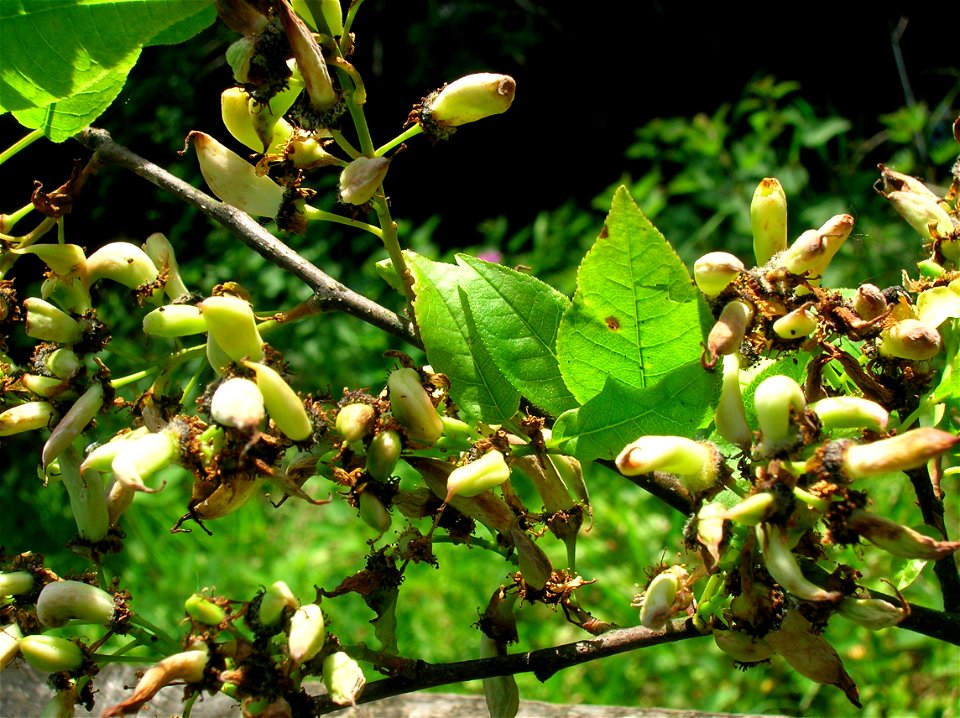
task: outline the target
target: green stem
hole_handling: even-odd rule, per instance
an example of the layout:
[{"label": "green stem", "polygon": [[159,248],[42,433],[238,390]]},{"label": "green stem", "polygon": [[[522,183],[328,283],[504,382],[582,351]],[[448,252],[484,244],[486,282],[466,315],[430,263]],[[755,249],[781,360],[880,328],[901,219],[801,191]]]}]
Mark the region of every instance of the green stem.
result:
[{"label": "green stem", "polygon": [[28,203],[21,208],[9,214],[4,215],[0,215],[0,228],[4,232],[10,232],[18,222],[36,208],[32,203]]},{"label": "green stem", "polygon": [[152,367],[121,377],[111,380],[110,384],[114,389],[118,389],[141,380],[159,371],[159,367]]},{"label": "green stem", "polygon": [[42,130],[36,129],[31,132],[0,153],[0,165],[7,161],[34,142],[44,136]]},{"label": "green stem", "polygon": [[418,123],[409,128],[405,131],[388,142],[375,150],[375,156],[380,157],[395,147],[412,138],[423,133],[423,127]]},{"label": "green stem", "polygon": [[343,23],[343,33],[341,41],[342,42],[349,37],[351,28],[356,16],[359,7],[363,4],[363,0],[353,0],[350,5]]},{"label": "green stem", "polygon": [[352,159],[358,158],[362,153],[354,147],[346,137],[338,130],[331,129],[330,134],[338,146],[343,151]]},{"label": "green stem", "polygon": [[19,249],[25,248],[36,242],[54,226],[59,223],[57,219],[49,217],[45,217],[35,228],[26,234],[18,237],[0,234],[0,240],[9,244],[16,244]]},{"label": "green stem", "polygon": [[366,231],[382,239],[384,234],[381,229],[373,225],[344,217],[333,213],[320,210],[309,205],[304,205],[304,215],[307,220],[315,220],[326,221],[341,224]]},{"label": "green stem", "polygon": [[[173,653],[179,652],[181,649],[178,643],[174,640],[163,630],[149,621],[139,614],[132,614],[130,621],[131,625],[143,630],[146,633],[151,635],[164,644],[165,651]],[[149,639],[144,640],[138,636],[138,640],[145,646],[149,647],[155,642]]]},{"label": "green stem", "polygon": [[378,193],[371,201],[379,220],[383,233],[381,238],[391,260],[395,272],[400,280],[404,290],[404,294],[411,307],[415,297],[412,287],[412,277],[407,269],[400,245],[397,230],[397,224],[393,221],[388,205],[384,196]]}]

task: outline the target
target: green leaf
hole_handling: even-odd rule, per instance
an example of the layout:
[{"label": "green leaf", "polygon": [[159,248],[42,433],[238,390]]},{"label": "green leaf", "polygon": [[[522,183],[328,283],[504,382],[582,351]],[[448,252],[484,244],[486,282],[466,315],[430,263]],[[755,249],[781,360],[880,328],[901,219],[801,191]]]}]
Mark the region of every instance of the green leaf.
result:
[{"label": "green leaf", "polygon": [[718,374],[705,371],[698,360],[672,370],[653,386],[645,388],[627,386],[611,375],[600,393],[580,408],[560,415],[553,428],[553,437],[560,450],[574,455],[581,460],[612,459],[629,443],[644,435],[667,435],[692,437],[707,415],[711,413],[719,394],[720,378]]},{"label": "green leaf", "polygon": [[586,402],[601,391],[611,376],[621,384],[638,389],[654,385],[671,371],[700,357],[703,333],[700,321],[708,312],[685,267],[670,245],[633,202],[625,188],[617,189],[603,232],[583,260],[578,271],[578,287],[571,306],[563,316],[557,339],[557,351],[564,380],[580,403]]},{"label": "green leaf", "polygon": [[409,252],[405,254],[414,280],[415,300],[414,309],[428,359],[435,370],[444,373],[451,381],[451,393],[458,406],[467,413],[489,423],[502,423],[514,415],[519,407],[519,392],[513,388],[496,366],[483,343],[477,335],[462,287],[475,277],[474,273],[459,266],[431,261],[425,257]]},{"label": "green leaf", "polygon": [[97,118],[119,93],[143,46],[153,43],[183,41],[208,25],[216,18],[211,11],[212,0],[79,0],[70,4],[59,0],[0,0],[0,112],[11,111],[28,128],[42,128],[54,141],[62,141]]},{"label": "green leaf", "polygon": [[556,338],[561,318],[570,301],[550,286],[529,275],[466,255],[457,255],[457,262],[465,269],[473,273],[474,277],[464,288],[477,332],[497,366],[513,387],[534,404],[555,415],[576,407],[577,403],[562,379],[555,351]]}]

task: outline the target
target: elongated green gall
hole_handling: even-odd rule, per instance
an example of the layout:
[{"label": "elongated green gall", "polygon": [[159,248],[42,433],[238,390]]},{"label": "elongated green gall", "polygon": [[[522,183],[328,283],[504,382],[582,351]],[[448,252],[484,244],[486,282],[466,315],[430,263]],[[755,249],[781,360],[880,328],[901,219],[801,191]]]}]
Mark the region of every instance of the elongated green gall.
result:
[{"label": "elongated green gall", "polygon": [[421,382],[419,373],[413,368],[401,368],[391,372],[387,382],[393,416],[411,438],[430,444],[435,443],[444,430],[441,419]]},{"label": "elongated green gall", "polygon": [[474,461],[458,467],[451,472],[447,480],[447,487],[448,497],[456,496],[473,497],[487,489],[498,486],[507,480],[510,475],[510,469],[506,463],[504,455],[500,451],[493,449]]},{"label": "elongated green gall", "polygon": [[51,403],[44,401],[32,401],[12,407],[0,413],[0,436],[8,436],[24,432],[48,427],[58,416],[56,409]]},{"label": "elongated green gall", "polygon": [[201,172],[209,188],[220,200],[254,216],[276,218],[283,203],[284,189],[267,175],[258,175],[254,166],[209,135],[195,131],[188,134],[188,141],[192,141],[197,153]]},{"label": "elongated green gall", "polygon": [[789,544],[786,529],[781,526],[769,524],[758,524],[755,529],[764,557],[765,565],[772,578],[788,592],[802,599],[812,601],[831,601],[839,599],[841,594],[835,591],[828,591],[812,583],[804,577]]},{"label": "elongated green gall", "polygon": [[728,441],[740,447],[748,447],[752,440],[752,431],[747,421],[740,382],[740,357],[738,352],[723,356],[722,380],[720,394],[714,416],[714,423],[718,434]]},{"label": "elongated green gall", "polygon": [[302,400],[279,373],[270,367],[256,362],[244,361],[242,365],[255,372],[257,385],[260,390],[268,414],[279,430],[293,441],[303,441],[313,434],[313,426]]},{"label": "elongated green gall", "polygon": [[443,129],[453,128],[505,112],[511,106],[515,94],[516,84],[513,78],[506,75],[491,73],[476,73],[461,78],[447,85],[426,99],[423,108],[423,118]]},{"label": "elongated green gall", "polygon": [[757,265],[764,265],[775,255],[787,248],[787,202],[784,190],[778,179],[769,177],[761,180],[754,193],[751,203],[750,212],[754,253]]},{"label": "elongated green gall", "polygon": [[798,412],[805,410],[806,400],[802,388],[796,380],[784,375],[773,375],[765,379],[757,386],[754,397],[754,404],[761,436],[758,448],[762,455],[771,455],[791,446],[798,439],[798,430],[791,420],[791,411]]},{"label": "elongated green gall", "polygon": [[624,448],[615,460],[619,471],[626,476],[634,476],[658,471],[676,474],[690,492],[697,492],[713,486],[718,478],[719,452],[711,444],[698,442],[684,437],[648,435],[641,437]]},{"label": "elongated green gall", "polygon": [[391,430],[379,432],[371,441],[367,450],[366,463],[366,470],[374,478],[378,480],[387,480],[392,476],[400,457],[402,450],[402,438],[398,432]]},{"label": "elongated green gall", "polygon": [[274,0],[273,5],[275,11],[279,15],[304,82],[305,89],[313,109],[321,113],[328,111],[337,103],[337,94],[333,86],[330,74],[322,53],[315,38],[305,23],[293,10],[286,0]]},{"label": "elongated green gall", "polygon": [[95,381],[76,401],[58,423],[44,445],[42,452],[42,462],[44,467],[59,456],[61,452],[77,438],[99,411],[103,404],[104,394],[103,385]]},{"label": "elongated green gall", "polygon": [[144,250],[165,279],[164,292],[169,299],[174,300],[190,293],[183,281],[179,271],[179,267],[173,246],[164,234],[156,232],[148,236],[143,245]]},{"label": "elongated green gall", "polygon": [[861,478],[917,468],[955,447],[960,441],[960,437],[932,427],[922,427],[907,431],[898,435],[865,444],[848,443],[844,449],[841,465],[844,474],[852,478]]},{"label": "elongated green gall", "polygon": [[66,671],[74,671],[80,668],[83,663],[83,650],[75,643],[67,639],[47,634],[26,635],[18,641],[20,653],[29,665],[40,671],[48,673],[54,673]]},{"label": "elongated green gall", "polygon": [[909,614],[908,610],[894,605],[885,600],[877,598],[860,598],[848,597],[843,599],[838,608],[838,613],[848,619],[871,630],[879,630],[897,625]]},{"label": "elongated green gall", "polygon": [[111,463],[111,468],[116,479],[132,489],[146,493],[154,493],[162,488],[150,488],[145,484],[145,480],[163,468],[172,464],[180,457],[180,444],[178,436],[172,430],[164,430],[157,433],[149,433],[124,443]]},{"label": "elongated green gall", "polygon": [[365,438],[372,428],[376,417],[376,413],[374,407],[368,404],[354,403],[341,407],[337,414],[335,425],[337,430],[348,444]]},{"label": "elongated green gall", "polygon": [[261,625],[268,627],[279,623],[285,608],[289,608],[294,612],[298,607],[298,601],[285,581],[276,581],[267,588],[263,595],[260,603],[257,617]]},{"label": "elongated green gall", "polygon": [[835,397],[827,397],[811,404],[809,408],[816,414],[825,430],[844,428],[860,428],[881,431],[885,430],[889,419],[889,414],[883,406],[875,402],[861,397],[849,396],[839,396]]},{"label": "elongated green gall", "polygon": [[857,533],[870,542],[894,556],[910,559],[938,560],[956,552],[960,547],[960,541],[939,541],[879,515],[862,510],[854,510],[846,520],[846,528]]},{"label": "elongated green gall", "polygon": [[210,626],[216,626],[222,623],[226,617],[226,612],[222,607],[198,593],[194,593],[186,600],[184,605],[185,611],[190,618],[202,624]]},{"label": "elongated green gall", "polygon": [[82,337],[82,329],[78,321],[68,314],[49,302],[37,297],[30,297],[24,300],[23,305],[26,312],[26,334],[32,338],[64,344],[74,344]]},{"label": "elongated green gall", "polygon": [[248,302],[238,297],[229,295],[210,296],[197,305],[207,326],[208,331],[222,351],[236,363],[246,358],[259,363],[264,357],[263,342],[258,331],[252,307]]},{"label": "elongated green gall", "polygon": [[112,620],[115,610],[114,599],[112,595],[97,587],[86,583],[70,580],[47,583],[40,593],[37,603],[37,617],[42,624],[49,627],[59,627],[65,625],[69,620],[74,619],[96,624],[106,625]]},{"label": "elongated green gall", "polygon": [[705,254],[694,262],[694,281],[703,294],[709,298],[717,296],[746,269],[742,261],[734,255],[726,252],[716,251]]},{"label": "elongated green gall", "polygon": [[245,90],[239,87],[230,87],[221,93],[221,116],[225,126],[232,136],[246,146],[258,153],[279,153],[294,132],[293,126],[283,118],[274,115],[268,104],[258,105]]},{"label": "elongated green gall", "polygon": [[163,688],[175,682],[191,684],[202,682],[209,658],[205,644],[199,644],[198,648],[170,655],[147,669],[128,698],[120,703],[111,706],[102,714],[103,718],[110,718],[136,712]]},{"label": "elongated green gall", "polygon": [[767,660],[773,655],[773,649],[766,641],[743,631],[725,630],[715,630],[713,635],[716,646],[736,661],[743,663],[752,663]]},{"label": "elongated green gall", "polygon": [[101,247],[86,259],[84,270],[87,287],[102,279],[112,280],[129,288],[135,288],[155,281],[159,275],[157,268],[144,250],[129,242],[120,241],[107,244]]},{"label": "elongated green gall", "polygon": [[142,321],[142,329],[146,335],[173,338],[198,334],[207,331],[207,324],[199,308],[194,305],[178,304],[158,307],[145,315]]},{"label": "elongated green gall", "polygon": [[0,572],[0,596],[15,596],[24,594],[33,590],[35,580],[33,574],[27,571]]},{"label": "elongated green gall", "polygon": [[707,339],[708,367],[712,367],[719,356],[729,355],[738,352],[754,313],[753,308],[747,302],[737,299],[729,302],[725,305],[717,321],[711,329]]},{"label": "elongated green gall", "polygon": [[358,157],[342,170],[339,181],[339,190],[340,198],[344,203],[354,205],[363,205],[375,195],[384,179],[389,167],[390,160],[383,157]]}]

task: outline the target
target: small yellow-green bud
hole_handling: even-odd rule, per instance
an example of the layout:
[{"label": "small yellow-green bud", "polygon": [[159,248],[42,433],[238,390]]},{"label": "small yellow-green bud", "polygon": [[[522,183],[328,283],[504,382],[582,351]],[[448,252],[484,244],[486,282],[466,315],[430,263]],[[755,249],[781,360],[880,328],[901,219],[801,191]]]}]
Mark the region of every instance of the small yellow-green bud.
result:
[{"label": "small yellow-green bud", "polygon": [[220,606],[198,593],[194,593],[186,600],[184,605],[186,614],[192,619],[202,624],[210,626],[218,626],[226,619],[226,611]]},{"label": "small yellow-green bud", "polygon": [[190,293],[183,281],[179,271],[179,267],[173,246],[164,234],[156,232],[148,236],[143,245],[144,250],[157,268],[165,278],[164,291],[168,299],[175,300]]},{"label": "small yellow-green bud", "polygon": [[48,427],[57,417],[56,407],[45,401],[32,401],[12,407],[0,413],[0,436],[8,436],[19,433]]},{"label": "small yellow-green bud", "polygon": [[34,576],[30,571],[21,571],[4,572],[0,573],[0,597],[5,596],[15,596],[25,594],[33,590],[34,586]]},{"label": "small yellow-green bud", "polygon": [[49,302],[37,297],[30,297],[24,300],[23,305],[26,312],[26,335],[39,340],[68,344],[76,343],[82,335],[82,329],[78,321],[65,312]]},{"label": "small yellow-green bud", "polygon": [[756,388],[754,402],[761,438],[758,448],[761,454],[765,456],[773,454],[791,446],[798,438],[798,428],[791,424],[791,410],[798,412],[805,410],[806,402],[802,387],[793,379],[784,375],[773,375],[763,380]]},{"label": "small yellow-green bud", "polygon": [[283,581],[276,581],[267,588],[261,600],[257,617],[261,625],[268,627],[278,623],[282,616],[284,609],[289,608],[294,611],[298,608],[299,604],[288,585]]},{"label": "small yellow-green bud", "polygon": [[716,251],[705,254],[695,261],[693,269],[695,282],[703,294],[709,298],[717,296],[746,269],[743,262],[734,255],[726,252]]},{"label": "small yellow-green bud", "polygon": [[516,84],[513,78],[506,75],[490,73],[476,73],[461,78],[445,86],[425,100],[423,110],[424,118],[442,129],[453,128],[505,112],[511,106],[515,94]]},{"label": "small yellow-green bud", "polygon": [[198,307],[206,324],[208,331],[222,351],[236,363],[246,358],[259,363],[264,357],[263,343],[258,330],[253,310],[249,302],[232,295],[210,296],[200,302]]},{"label": "small yellow-green bud", "polygon": [[436,442],[443,430],[441,419],[421,382],[419,373],[413,368],[400,368],[391,372],[387,381],[393,416],[409,436],[425,443],[432,444]]},{"label": "small yellow-green bud", "polygon": [[360,494],[358,501],[359,516],[366,524],[378,532],[379,537],[390,528],[391,522],[391,517],[389,512],[382,502],[371,491],[365,491]]},{"label": "small yellow-green bud", "polygon": [[114,596],[99,588],[79,581],[65,580],[47,583],[40,593],[37,602],[37,617],[41,624],[50,627],[62,627],[72,618],[95,624],[106,625],[113,619],[115,609]]},{"label": "small yellow-green bud", "polygon": [[950,450],[960,442],[960,436],[931,427],[922,427],[907,431],[901,434],[866,444],[848,443],[844,449],[841,465],[844,473],[851,478],[863,478],[898,471],[904,471],[922,466],[932,459]]},{"label": "small yellow-green bud", "polygon": [[764,178],[757,187],[752,198],[750,210],[754,253],[758,265],[763,265],[775,255],[787,248],[787,200],[781,183],[775,178]]},{"label": "small yellow-green bud", "polygon": [[266,365],[245,360],[242,365],[255,372],[257,385],[261,392],[266,410],[273,422],[281,432],[294,441],[303,441],[313,434],[313,426],[302,400],[279,373]]},{"label": "small yellow-green bud", "polygon": [[774,511],[776,502],[774,494],[764,491],[747,497],[734,506],[728,508],[724,513],[724,518],[735,521],[743,525],[753,526],[762,522]]},{"label": "small yellow-green bud", "polygon": [[783,526],[768,524],[758,524],[755,528],[757,538],[764,556],[765,565],[772,578],[791,594],[808,601],[832,601],[840,598],[841,594],[835,591],[828,591],[814,584],[805,578],[802,573],[790,546],[786,530]]},{"label": "small yellow-green bud", "polygon": [[764,639],[752,636],[743,631],[725,630],[714,630],[713,635],[716,645],[725,653],[740,663],[754,663],[769,659],[773,654],[773,649]]},{"label": "small yellow-green bud", "polygon": [[649,435],[641,437],[625,447],[617,457],[616,464],[620,472],[626,476],[634,476],[658,471],[676,474],[689,491],[696,493],[714,485],[718,477],[720,454],[712,444],[698,442],[684,437]]},{"label": "small yellow-green bud", "polygon": [[83,651],[77,643],[61,637],[44,634],[27,635],[19,640],[20,653],[29,665],[42,672],[53,673],[68,671],[74,671],[80,668],[84,661]]},{"label": "small yellow-green bud", "polygon": [[372,428],[376,418],[376,411],[372,405],[361,403],[353,403],[342,406],[336,416],[335,425],[337,430],[347,443],[359,441],[366,437]]},{"label": "small yellow-green bud", "polygon": [[81,368],[81,363],[78,357],[74,351],[65,347],[61,347],[48,354],[44,359],[44,367],[55,377],[62,380],[68,380],[77,375]]},{"label": "small yellow-green bud", "polygon": [[222,382],[215,391],[210,403],[210,415],[219,424],[244,430],[249,430],[258,427],[266,415],[263,397],[256,383],[248,379],[239,377],[233,377]]},{"label": "small yellow-green bud", "polygon": [[921,361],[930,359],[937,355],[942,347],[942,339],[938,331],[917,319],[906,318],[896,322],[882,330],[878,347],[880,355],[885,357]]},{"label": "small yellow-green bud", "polygon": [[366,470],[374,478],[380,480],[387,480],[392,476],[400,457],[402,449],[402,440],[399,433],[392,430],[379,432],[371,441],[367,450],[366,461]]},{"label": "small yellow-green bud", "polygon": [[354,705],[365,684],[365,678],[359,663],[342,651],[337,651],[325,656],[322,665],[322,678],[328,694],[332,702],[338,705]]},{"label": "small yellow-green bud", "polygon": [[324,617],[320,606],[314,603],[302,606],[296,610],[291,618],[288,639],[288,653],[294,664],[299,665],[315,657],[323,647],[326,636]]},{"label": "small yellow-green bud", "polygon": [[145,333],[151,336],[174,338],[207,332],[207,324],[198,306],[183,304],[160,306],[145,315],[142,321],[142,328]]},{"label": "small yellow-green bud", "polygon": [[684,596],[686,592],[685,583],[688,577],[687,571],[682,566],[673,566],[658,574],[650,581],[641,598],[641,606],[640,619],[643,626],[652,630],[658,630],[664,627],[685,600]]},{"label": "small yellow-green bud", "polygon": [[810,336],[817,329],[817,317],[812,308],[812,303],[808,303],[792,311],[776,320],[773,324],[773,330],[780,337],[784,339],[795,339]]},{"label": "small yellow-green bud", "polygon": [[390,159],[382,157],[367,157],[361,156],[352,161],[347,167],[342,170],[339,181],[340,198],[344,203],[354,205],[362,205],[369,201],[377,192],[389,168]]},{"label": "small yellow-green bud", "polygon": [[826,397],[811,404],[809,408],[816,414],[825,430],[844,428],[861,428],[876,431],[885,431],[888,422],[889,414],[885,408],[876,402],[859,397],[851,396]]},{"label": "small yellow-green bud", "polygon": [[239,87],[230,87],[221,93],[221,116],[225,126],[232,136],[246,146],[258,153],[280,153],[286,142],[294,132],[293,126],[283,118],[274,115],[268,104],[258,105],[245,90]]},{"label": "small yellow-green bud", "polygon": [[487,489],[498,486],[507,480],[510,475],[510,469],[507,465],[503,454],[497,450],[493,449],[474,461],[454,469],[449,475],[447,481],[448,499],[456,496],[473,497]]},{"label": "small yellow-green bud", "polygon": [[799,275],[810,274],[812,283],[817,283],[831,260],[852,230],[854,222],[853,216],[842,214],[833,217],[817,230],[807,230],[777,258],[777,264],[793,274]]}]

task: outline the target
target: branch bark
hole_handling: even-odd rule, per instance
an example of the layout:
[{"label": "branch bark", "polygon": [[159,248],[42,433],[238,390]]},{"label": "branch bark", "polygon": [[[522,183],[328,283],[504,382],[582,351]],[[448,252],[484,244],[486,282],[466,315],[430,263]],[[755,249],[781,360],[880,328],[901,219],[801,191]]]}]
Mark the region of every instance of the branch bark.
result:
[{"label": "branch bark", "polygon": [[114,141],[106,130],[90,127],[77,136],[80,143],[95,153],[95,159],[103,164],[119,166],[130,171],[185,202],[200,209],[207,216],[224,227],[270,262],[299,278],[315,292],[314,303],[325,311],[339,311],[362,320],[399,338],[414,346],[422,347],[413,324],[409,319],[389,310],[343,285],[315,266],[274,236],[247,214],[204,193]]},{"label": "branch bark", "polygon": [[[612,630],[597,637],[549,648],[497,657],[440,664],[433,664],[411,659],[400,659],[405,668],[402,674],[369,683],[358,698],[358,703],[367,703],[392,696],[465,681],[531,672],[541,681],[545,681],[562,669],[583,663],[650,646],[695,638],[703,636],[688,619],[678,619],[659,630],[654,631],[641,626]],[[341,708],[324,695],[313,697],[313,711],[315,715],[322,715]],[[377,662],[379,654],[362,648],[351,648],[347,651],[358,660]]]}]

